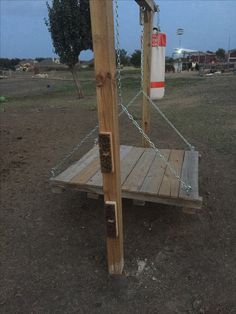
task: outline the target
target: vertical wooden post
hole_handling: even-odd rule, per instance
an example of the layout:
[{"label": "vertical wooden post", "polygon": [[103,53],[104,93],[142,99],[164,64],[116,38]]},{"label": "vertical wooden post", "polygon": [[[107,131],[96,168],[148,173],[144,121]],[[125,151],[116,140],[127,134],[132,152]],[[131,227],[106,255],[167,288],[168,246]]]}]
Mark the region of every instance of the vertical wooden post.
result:
[{"label": "vertical wooden post", "polygon": [[92,27],[93,46],[95,63],[96,85],[98,113],[99,127],[100,132],[107,132],[111,134],[111,147],[113,158],[113,172],[107,173],[103,173],[103,181],[104,199],[105,203],[115,202],[116,214],[116,225],[117,231],[115,237],[111,237],[107,236],[107,244],[108,266],[110,274],[122,274],[124,261],[123,256],[123,237],[122,214],[121,189],[120,176],[120,150],[119,137],[118,120],[117,93],[115,73],[116,69],[115,55],[114,36],[113,1],[109,0],[90,0],[91,23]]},{"label": "vertical wooden post", "polygon": [[[150,88],[151,66],[151,55],[152,39],[153,17],[153,11],[147,9],[143,12],[144,16],[144,36],[143,40],[144,50],[143,63],[144,69],[143,86],[144,91],[149,97],[150,95]],[[142,112],[142,127],[146,134],[150,134],[150,105],[148,100],[143,95]],[[142,136],[142,146],[146,147],[147,146],[148,146],[144,138]]]}]

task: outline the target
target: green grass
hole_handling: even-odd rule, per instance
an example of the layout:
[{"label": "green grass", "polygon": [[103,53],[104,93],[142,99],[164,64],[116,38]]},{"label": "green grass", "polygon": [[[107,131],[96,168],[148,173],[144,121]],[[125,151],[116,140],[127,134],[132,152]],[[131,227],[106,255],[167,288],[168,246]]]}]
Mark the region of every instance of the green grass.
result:
[{"label": "green grass", "polygon": [[195,77],[187,78],[189,77],[186,77],[182,78],[167,78],[166,81],[166,86],[170,88],[174,88],[172,87],[178,88],[190,86],[193,86],[204,80],[204,78],[199,77]]},{"label": "green grass", "polygon": [[[225,77],[213,80],[199,77],[183,77],[166,78],[166,97],[158,103],[167,116],[186,137],[200,143],[202,142],[208,147],[222,153],[236,154],[235,122],[236,116],[233,104],[236,97],[236,77],[229,78]],[[22,93],[7,97],[7,101],[3,106],[22,106],[43,105],[53,107],[76,105],[81,106],[89,111],[96,111],[96,91],[93,71],[82,71],[81,76],[83,90],[86,96],[83,100],[77,100],[76,88],[73,81],[52,81],[51,88],[46,88],[46,83],[38,89],[26,93]],[[122,71],[122,82],[124,103],[127,103],[140,89],[140,81],[139,70],[130,70]],[[141,96],[131,110],[137,120],[141,118]],[[191,97],[195,97],[195,101],[194,106],[185,106],[175,105],[175,100],[181,102],[181,99],[188,98],[191,104]],[[158,118],[157,113],[153,113],[153,119]],[[204,88],[204,93],[201,92]]]},{"label": "green grass", "polygon": [[192,138],[196,143],[202,140],[210,147],[208,148],[214,149],[220,153],[225,153],[236,154],[236,142],[235,131],[230,127],[234,122],[236,120],[236,116],[231,113],[232,112],[223,111],[222,108],[215,106],[213,111],[212,106],[206,103],[195,107],[185,108],[176,109],[175,111],[171,108],[166,108],[164,111],[170,120],[174,122],[175,126],[188,138]]}]

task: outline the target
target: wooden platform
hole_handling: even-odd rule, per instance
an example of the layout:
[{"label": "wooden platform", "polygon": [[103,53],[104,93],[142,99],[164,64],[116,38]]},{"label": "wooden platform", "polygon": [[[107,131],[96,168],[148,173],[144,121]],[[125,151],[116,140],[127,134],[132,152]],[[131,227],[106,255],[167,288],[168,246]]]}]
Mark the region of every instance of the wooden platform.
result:
[{"label": "wooden platform", "polygon": [[[152,149],[146,148],[127,146],[120,146],[121,172],[122,194],[123,198],[174,205],[197,209],[201,208],[202,199],[199,195],[198,188],[198,152],[194,151],[173,150],[165,149],[161,151],[173,166],[184,182],[192,186],[192,192],[188,195],[180,186],[179,182],[170,172],[164,163]],[[51,179],[52,188],[59,189],[74,188],[82,191],[99,194],[103,194],[102,173],[101,175],[98,147],[94,147],[81,159],[56,177]]]}]

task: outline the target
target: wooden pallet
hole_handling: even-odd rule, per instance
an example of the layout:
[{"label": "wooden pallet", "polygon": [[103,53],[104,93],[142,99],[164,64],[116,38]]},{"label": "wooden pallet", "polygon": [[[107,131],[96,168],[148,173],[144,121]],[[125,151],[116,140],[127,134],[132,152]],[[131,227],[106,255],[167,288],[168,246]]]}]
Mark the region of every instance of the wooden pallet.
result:
[{"label": "wooden pallet", "polygon": [[[178,174],[182,178],[184,182],[191,185],[192,190],[189,195],[181,188],[180,183],[170,171],[163,161],[159,157],[156,152],[149,148],[126,146],[122,145],[120,148],[121,170],[122,197],[130,199],[181,206],[184,207],[197,209],[201,208],[202,203],[202,199],[199,195],[198,186],[198,152],[194,151],[190,151],[162,149],[161,152],[175,169]],[[63,172],[56,177],[51,179],[51,184],[54,189],[65,189],[69,187],[90,193],[103,194],[102,173],[101,175],[98,147],[93,147],[89,152]]]}]

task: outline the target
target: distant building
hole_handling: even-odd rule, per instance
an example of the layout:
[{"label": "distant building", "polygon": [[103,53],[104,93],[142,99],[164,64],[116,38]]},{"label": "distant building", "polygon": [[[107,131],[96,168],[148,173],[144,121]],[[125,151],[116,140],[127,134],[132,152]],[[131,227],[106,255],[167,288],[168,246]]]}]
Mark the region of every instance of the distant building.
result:
[{"label": "distant building", "polygon": [[196,62],[201,64],[205,64],[216,63],[217,61],[217,57],[215,53],[211,52],[197,52],[199,53],[190,54],[187,58],[187,59],[193,61],[191,62]]},{"label": "distant building", "polygon": [[54,63],[58,64],[62,64],[60,62],[60,59],[58,58],[54,58],[52,59]]},{"label": "distant building", "polygon": [[236,49],[231,49],[233,50],[229,50],[228,59],[229,62],[236,62]]},{"label": "distant building", "polygon": [[22,71],[26,72],[33,69],[34,67],[38,62],[38,61],[31,59],[24,59],[26,60],[22,60],[16,67],[17,72],[18,71]]}]

